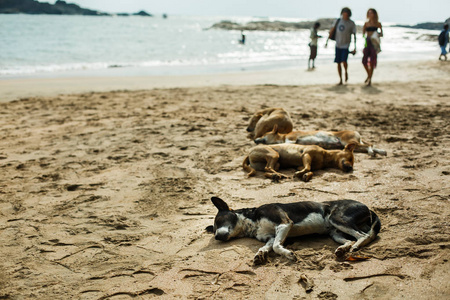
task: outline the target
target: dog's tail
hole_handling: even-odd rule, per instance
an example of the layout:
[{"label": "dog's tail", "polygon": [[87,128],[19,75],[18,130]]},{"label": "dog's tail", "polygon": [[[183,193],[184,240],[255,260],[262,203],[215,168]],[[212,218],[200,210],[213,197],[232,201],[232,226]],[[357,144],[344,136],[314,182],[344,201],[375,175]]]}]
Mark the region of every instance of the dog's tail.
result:
[{"label": "dog's tail", "polygon": [[254,176],[256,174],[256,170],[250,166],[250,163],[249,156],[246,156],[242,164],[243,169],[248,172],[248,177]]}]

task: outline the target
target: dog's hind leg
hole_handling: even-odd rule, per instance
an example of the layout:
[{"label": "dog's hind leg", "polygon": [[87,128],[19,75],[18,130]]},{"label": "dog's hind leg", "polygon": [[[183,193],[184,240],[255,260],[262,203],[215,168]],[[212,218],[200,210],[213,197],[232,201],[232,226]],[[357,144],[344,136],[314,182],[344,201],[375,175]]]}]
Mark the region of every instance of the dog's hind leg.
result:
[{"label": "dog's hind leg", "polygon": [[377,232],[375,229],[376,226],[380,226],[379,224],[379,220],[377,220],[373,222],[370,229],[367,234],[364,235],[364,237],[359,238],[356,242],[351,248],[350,251],[352,252],[357,250],[373,241],[376,238]]},{"label": "dog's hind leg", "polygon": [[335,242],[342,244],[342,245],[338,247],[335,251],[335,255],[339,257],[343,256],[346,252],[348,252],[351,247],[355,242],[347,239],[343,236],[343,234],[336,229],[332,229],[334,230],[331,230],[330,235]]},{"label": "dog's hind leg", "polygon": [[275,238],[270,238],[264,246],[259,249],[255,256],[253,260],[253,263],[256,265],[265,263],[267,261],[269,252],[273,249],[273,245],[275,240]]},{"label": "dog's hind leg", "polygon": [[269,178],[275,180],[279,180],[284,178],[288,178],[287,176],[282,174],[278,172],[280,165],[278,161],[280,157],[278,152],[270,148],[266,148],[267,152],[265,158],[267,163],[265,169],[264,167],[265,174],[264,174],[266,178]]}]

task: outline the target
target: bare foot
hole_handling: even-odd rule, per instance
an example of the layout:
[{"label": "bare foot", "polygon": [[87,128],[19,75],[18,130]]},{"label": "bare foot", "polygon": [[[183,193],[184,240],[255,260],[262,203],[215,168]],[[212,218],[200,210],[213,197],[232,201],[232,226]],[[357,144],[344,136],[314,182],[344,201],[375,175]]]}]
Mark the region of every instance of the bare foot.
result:
[{"label": "bare foot", "polygon": [[343,85],[342,79],[337,85],[338,86]]},{"label": "bare foot", "polygon": [[367,86],[371,86],[371,79],[367,82]]},{"label": "bare foot", "polygon": [[369,77],[367,77],[364,82],[367,83],[369,81]]},{"label": "bare foot", "polygon": [[345,72],[345,82],[349,81],[348,80],[348,74],[349,73]]}]

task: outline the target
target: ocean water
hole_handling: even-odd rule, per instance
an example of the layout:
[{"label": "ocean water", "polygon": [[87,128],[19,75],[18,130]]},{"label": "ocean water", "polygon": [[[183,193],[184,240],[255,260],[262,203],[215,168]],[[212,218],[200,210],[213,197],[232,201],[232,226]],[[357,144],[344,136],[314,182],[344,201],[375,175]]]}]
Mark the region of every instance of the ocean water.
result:
[{"label": "ocean water", "polygon": [[[274,32],[252,31],[245,32],[247,39],[246,45],[239,45],[240,31],[208,30],[211,25],[222,20],[228,20],[243,23],[253,20],[262,20],[257,18],[219,17],[198,17],[170,16],[166,19],[159,17],[108,17],[29,15],[0,15],[0,78],[101,75],[112,76],[125,74],[148,75],[204,74],[254,70],[288,68],[306,68],[309,55],[309,30],[290,32]],[[435,58],[440,52],[436,41],[423,40],[423,35],[439,33],[434,31],[390,27],[384,23],[384,36],[379,60],[415,60]],[[324,49],[325,37],[319,43],[319,52],[316,65],[333,63],[334,45],[330,42],[329,47]],[[358,54],[349,59],[361,60],[364,41],[360,31],[357,36]],[[322,31],[318,34],[326,36],[328,32]],[[300,19],[290,19],[287,21],[300,21]]]}]

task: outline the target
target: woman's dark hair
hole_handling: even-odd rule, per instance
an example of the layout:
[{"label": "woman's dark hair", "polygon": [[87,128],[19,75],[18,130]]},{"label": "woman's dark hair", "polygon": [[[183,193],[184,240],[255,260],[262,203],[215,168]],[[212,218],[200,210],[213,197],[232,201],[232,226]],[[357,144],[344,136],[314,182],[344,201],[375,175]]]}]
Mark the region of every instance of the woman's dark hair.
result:
[{"label": "woman's dark hair", "polygon": [[449,25],[447,24],[445,24],[443,28],[446,30],[449,29]]},{"label": "woman's dark hair", "polygon": [[367,17],[368,20],[369,18],[369,12],[372,11],[374,13],[375,17],[375,22],[378,22],[378,15],[377,11],[373,8],[369,8],[371,9],[368,9],[366,17]]},{"label": "woman's dark hair", "polygon": [[318,22],[317,21],[314,25],[315,28],[319,28],[320,27],[320,23]]},{"label": "woman's dark hair", "polygon": [[351,8],[345,7],[341,10],[341,16],[345,11],[349,16],[350,18],[352,15],[352,13],[350,9]]}]

